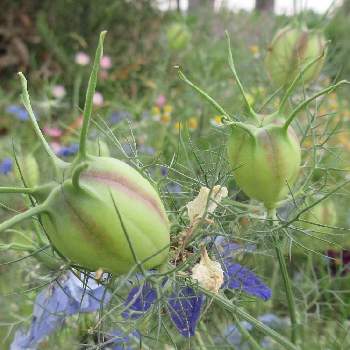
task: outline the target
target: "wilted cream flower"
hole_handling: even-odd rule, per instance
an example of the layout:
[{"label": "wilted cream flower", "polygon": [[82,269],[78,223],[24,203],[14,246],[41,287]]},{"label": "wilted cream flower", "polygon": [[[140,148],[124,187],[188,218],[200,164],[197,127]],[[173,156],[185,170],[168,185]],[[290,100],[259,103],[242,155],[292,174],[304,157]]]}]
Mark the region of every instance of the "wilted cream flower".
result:
[{"label": "wilted cream flower", "polygon": [[219,262],[211,260],[208,255],[206,248],[204,247],[201,252],[201,258],[200,263],[195,265],[192,270],[192,279],[197,280],[200,286],[214,293],[218,293],[218,292],[224,281],[224,276],[222,268]]},{"label": "wilted cream flower", "polygon": [[[228,193],[227,188],[223,186],[217,185],[210,190],[206,187],[201,187],[200,191],[195,199],[187,204],[188,215],[190,220],[191,225],[199,221],[204,215],[204,214],[207,207],[207,215],[213,213],[222,199],[227,197]],[[210,193],[210,198],[208,197]]]}]

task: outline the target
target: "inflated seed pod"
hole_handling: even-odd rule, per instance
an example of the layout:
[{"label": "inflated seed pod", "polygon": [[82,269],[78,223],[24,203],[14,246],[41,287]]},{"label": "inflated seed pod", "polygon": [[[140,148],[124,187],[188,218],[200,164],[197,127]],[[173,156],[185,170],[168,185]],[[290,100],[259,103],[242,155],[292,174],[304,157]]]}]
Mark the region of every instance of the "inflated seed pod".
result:
[{"label": "inflated seed pod", "polygon": [[184,24],[180,23],[172,23],[168,28],[166,34],[169,48],[172,50],[176,51],[185,49],[189,43],[191,38],[191,34],[187,27]]},{"label": "inflated seed pod", "polygon": [[119,275],[128,272],[132,269],[147,268],[154,268],[167,261],[170,240],[169,231],[169,224],[164,207],[158,194],[148,180],[141,175],[138,171],[122,161],[108,157],[99,157],[88,154],[87,136],[98,72],[105,32],[101,32],[100,38],[87,91],[78,153],[72,163],[64,162],[55,155],[45,140],[40,130],[31,107],[25,76],[20,73],[23,90],[22,100],[29,113],[32,124],[55,169],[55,178],[48,183],[31,188],[16,188],[6,187],[0,188],[0,193],[29,193],[36,199],[38,205],[0,224],[0,232],[5,230],[28,218],[39,216],[49,240],[55,249],[69,264],[93,271],[99,269]]},{"label": "inflated seed pod", "polygon": [[242,121],[232,117],[216,101],[200,88],[193,83],[179,70],[180,77],[213,105],[221,115],[225,127],[229,129],[227,147],[229,160],[233,176],[238,186],[246,195],[263,203],[270,216],[274,215],[278,202],[285,198],[289,192],[293,192],[293,185],[297,179],[300,167],[301,157],[300,144],[291,124],[300,111],[316,98],[333,90],[347,81],[341,81],[318,92],[298,104],[293,111],[287,113],[285,107],[289,96],[304,76],[319,60],[323,59],[324,52],[314,59],[308,61],[296,75],[293,81],[285,92],[277,110],[270,114],[261,114],[255,112],[239,78],[233,60],[229,38],[227,33],[229,52],[229,64],[235,80],[243,98],[246,121]]},{"label": "inflated seed pod", "polygon": [[297,178],[299,172],[301,157],[300,145],[297,137],[292,128],[286,129],[279,125],[273,124],[269,124],[261,127],[251,127],[249,132],[238,127],[230,126],[230,135],[228,139],[228,157],[233,173],[235,179],[239,187],[250,197],[263,202],[266,208],[271,209],[275,207],[277,202],[284,198],[288,193],[290,186],[292,186]]},{"label": "inflated seed pod", "polygon": [[[311,61],[321,55],[325,49],[326,41],[322,33],[318,31],[312,31],[300,26],[299,27],[288,26],[278,31],[273,39],[268,49],[265,61],[265,65],[271,79],[276,86],[283,86],[292,82],[299,72]],[[324,63],[324,57],[312,65],[304,73],[300,83],[308,84],[318,77]]]}]

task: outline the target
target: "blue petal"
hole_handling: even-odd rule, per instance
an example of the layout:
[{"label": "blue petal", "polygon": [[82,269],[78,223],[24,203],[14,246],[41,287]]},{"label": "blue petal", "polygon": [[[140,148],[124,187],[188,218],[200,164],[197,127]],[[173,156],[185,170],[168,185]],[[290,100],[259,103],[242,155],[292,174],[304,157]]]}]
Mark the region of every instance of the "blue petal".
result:
[{"label": "blue petal", "polygon": [[14,339],[10,346],[10,350],[34,350],[37,348],[30,345],[30,339],[29,335],[23,332],[23,330],[17,330],[15,334]]},{"label": "blue petal", "polygon": [[[229,344],[234,345],[236,346],[241,345],[243,339],[242,335],[240,331],[237,327],[237,326],[232,324],[228,326],[224,332],[224,336]],[[251,331],[253,327],[250,323],[245,321],[241,321],[240,324],[242,327],[248,331]]]},{"label": "blue petal", "polygon": [[225,261],[223,271],[224,269],[224,274],[225,280],[223,288],[238,289],[242,290],[248,294],[261,298],[265,301],[269,299],[272,293],[270,288],[263,283],[261,279],[248,269],[236,263],[232,263]]},{"label": "blue petal", "polygon": [[[27,334],[21,338],[27,341],[27,346],[34,346],[53,332],[64,323],[66,316],[74,315],[80,312],[91,312],[99,310],[102,304],[108,303],[111,297],[110,293],[105,291],[103,286],[89,284],[84,288],[83,283],[72,273],[70,273],[39,293],[35,301],[31,326]],[[16,339],[12,342],[15,343]]]},{"label": "blue petal", "polygon": [[23,107],[16,105],[11,105],[6,108],[6,112],[13,115],[18,119],[22,121],[30,120],[29,119],[29,115],[27,111]]},{"label": "blue petal", "polygon": [[8,158],[4,158],[0,164],[0,173],[6,175],[10,172],[11,172],[13,167],[13,163],[12,159],[7,157]]},{"label": "blue petal", "polygon": [[185,287],[180,289],[176,292],[171,295],[168,300],[168,311],[171,319],[174,324],[182,336],[186,337],[190,337],[194,335],[196,327],[200,317],[201,308],[204,301],[204,296],[201,294],[197,295],[193,289],[189,287]]},{"label": "blue petal", "polygon": [[127,319],[137,319],[144,315],[143,314],[147,312],[157,298],[157,294],[155,289],[147,282],[140,287],[136,287],[132,288],[128,295],[127,299],[125,303],[126,310],[122,314],[123,317]]}]

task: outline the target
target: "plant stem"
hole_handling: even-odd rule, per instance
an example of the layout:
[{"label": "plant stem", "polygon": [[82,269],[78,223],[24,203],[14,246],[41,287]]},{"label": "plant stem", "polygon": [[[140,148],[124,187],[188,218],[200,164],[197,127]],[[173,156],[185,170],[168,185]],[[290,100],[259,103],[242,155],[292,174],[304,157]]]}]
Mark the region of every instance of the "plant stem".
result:
[{"label": "plant stem", "polygon": [[103,44],[105,36],[107,32],[103,30],[100,34],[98,45],[95,56],[92,71],[89,79],[88,86],[86,94],[85,102],[83,114],[83,123],[80,136],[80,140],[78,158],[84,160],[86,157],[86,142],[89,125],[93,106],[93,98],[95,91],[97,83],[97,78],[100,65],[100,61],[103,54]]},{"label": "plant stem", "polygon": [[46,211],[46,206],[42,205],[38,205],[38,206],[33,207],[22,213],[18,214],[11,218],[0,224],[0,232],[2,232],[25,220],[32,217],[42,213]]},{"label": "plant stem", "polygon": [[[298,324],[296,310],[296,306],[293,292],[291,282],[289,277],[287,268],[284,256],[282,246],[283,248],[283,241],[278,237],[272,236],[275,244],[275,249],[280,269],[282,276],[284,287],[287,299],[289,313],[292,327],[291,332],[291,339],[292,343],[296,344],[298,335]],[[276,219],[276,209],[267,209],[267,218],[274,220]],[[271,225],[274,226],[274,221],[271,221]]]}]

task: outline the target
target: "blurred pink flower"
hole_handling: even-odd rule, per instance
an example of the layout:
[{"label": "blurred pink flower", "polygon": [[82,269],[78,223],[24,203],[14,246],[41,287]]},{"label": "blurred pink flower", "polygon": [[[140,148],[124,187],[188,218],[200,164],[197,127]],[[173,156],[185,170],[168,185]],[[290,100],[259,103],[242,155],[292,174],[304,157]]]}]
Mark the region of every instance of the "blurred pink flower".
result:
[{"label": "blurred pink flower", "polygon": [[163,107],[166,103],[166,97],[163,95],[159,95],[157,98],[155,104],[156,102],[156,104],[159,108]]},{"label": "blurred pink flower", "polygon": [[104,101],[103,95],[99,92],[95,92],[94,96],[93,97],[93,104],[96,106],[102,106]]},{"label": "blurred pink flower", "polygon": [[82,51],[78,52],[77,52],[75,56],[75,62],[76,64],[84,66],[89,64],[90,62],[90,56],[84,52],[80,52]]},{"label": "blurred pink flower", "polygon": [[63,98],[66,94],[66,91],[63,85],[56,85],[52,87],[52,94],[55,98],[59,99]]},{"label": "blurred pink flower", "polygon": [[45,134],[49,136],[54,138],[58,138],[62,136],[63,133],[62,130],[56,127],[53,127],[45,126],[43,130]]},{"label": "blurred pink flower", "polygon": [[106,69],[110,69],[112,66],[112,61],[110,56],[105,55],[101,57],[100,64],[101,68]]}]

